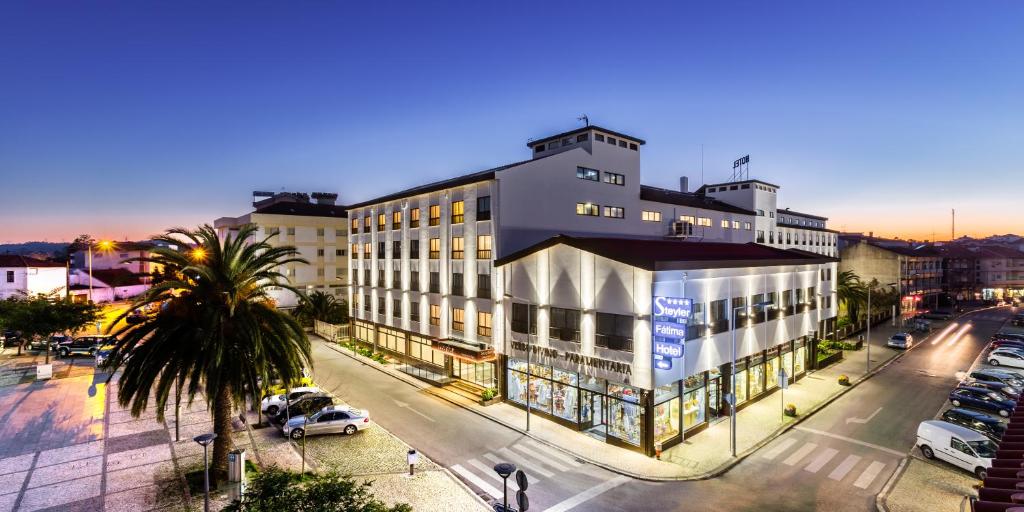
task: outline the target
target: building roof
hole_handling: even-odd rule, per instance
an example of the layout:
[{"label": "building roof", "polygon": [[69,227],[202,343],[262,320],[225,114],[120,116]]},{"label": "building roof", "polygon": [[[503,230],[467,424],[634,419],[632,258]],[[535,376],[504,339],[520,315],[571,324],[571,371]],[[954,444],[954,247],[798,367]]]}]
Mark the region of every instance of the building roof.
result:
[{"label": "building roof", "polygon": [[616,261],[647,270],[669,270],[703,268],[719,268],[836,262],[838,259],[804,251],[784,250],[754,243],[689,242],[672,239],[653,238],[597,237],[577,237],[565,235],[558,235],[508,255],[495,261],[495,266],[501,266],[544,249],[560,244],[566,245]]},{"label": "building roof", "polygon": [[26,256],[9,254],[0,254],[0,267],[11,268],[32,268],[55,267],[65,267],[66,263],[38,259]]},{"label": "building roof", "polygon": [[701,194],[693,193],[688,193],[644,185],[641,185],[640,192],[640,199],[644,200],[692,207],[733,213],[751,215],[756,215],[756,212],[735,206],[713,198]]},{"label": "building roof", "polygon": [[826,221],[829,218],[820,216],[798,212],[787,208],[784,209],[778,210],[779,213],[784,212],[788,214],[796,215],[813,219]]},{"label": "building roof", "polygon": [[840,237],[847,240],[860,242],[901,255],[915,257],[942,257],[942,253],[935,247],[929,244],[921,243],[913,243],[908,241],[892,240],[876,238],[865,236],[852,236],[843,234]]},{"label": "building roof", "polygon": [[253,213],[266,214],[320,217],[324,217],[347,218],[347,207],[342,205],[293,202],[288,202],[284,201],[257,208]]},{"label": "building roof", "polygon": [[95,269],[92,271],[93,279],[99,281],[112,287],[129,286],[142,284],[140,276],[126,269],[120,268],[112,269]]},{"label": "building roof", "polygon": [[750,179],[746,180],[743,180],[719,183],[705,184],[700,187],[695,191],[698,193],[704,193],[705,189],[709,187],[727,186],[732,185],[737,185],[747,183],[760,183],[760,184],[776,188],[782,188],[778,185],[773,184],[762,180],[756,179]]},{"label": "building roof", "polygon": [[528,141],[527,146],[531,148],[537,145],[562,138],[571,135],[594,130],[600,131],[610,135],[631,141],[643,145],[646,143],[644,140],[595,125],[589,125],[539,139]]}]

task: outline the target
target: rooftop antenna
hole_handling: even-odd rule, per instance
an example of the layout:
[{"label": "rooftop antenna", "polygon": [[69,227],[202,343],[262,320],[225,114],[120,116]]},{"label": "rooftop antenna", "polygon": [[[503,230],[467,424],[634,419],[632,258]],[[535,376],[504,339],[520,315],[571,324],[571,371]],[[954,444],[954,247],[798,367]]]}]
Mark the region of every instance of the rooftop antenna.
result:
[{"label": "rooftop antenna", "polygon": [[582,114],[581,116],[576,119],[579,121],[583,121],[585,124],[585,126],[589,127],[590,125],[588,116],[586,114]]}]

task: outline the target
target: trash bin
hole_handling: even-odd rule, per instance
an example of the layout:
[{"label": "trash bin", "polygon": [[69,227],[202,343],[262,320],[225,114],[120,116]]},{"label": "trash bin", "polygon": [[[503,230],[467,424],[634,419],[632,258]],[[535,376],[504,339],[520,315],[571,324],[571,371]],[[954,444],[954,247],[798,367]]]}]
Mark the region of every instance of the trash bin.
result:
[{"label": "trash bin", "polygon": [[228,469],[229,482],[243,482],[245,475],[245,449],[238,449],[233,451],[229,452],[228,459],[229,468]]}]

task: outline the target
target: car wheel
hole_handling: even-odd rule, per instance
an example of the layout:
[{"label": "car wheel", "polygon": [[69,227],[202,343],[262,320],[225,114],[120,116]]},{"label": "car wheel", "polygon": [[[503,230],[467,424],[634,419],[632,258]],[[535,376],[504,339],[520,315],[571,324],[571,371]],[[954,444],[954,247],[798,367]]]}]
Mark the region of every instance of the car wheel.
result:
[{"label": "car wheel", "polygon": [[347,435],[352,435],[356,433],[358,428],[354,425],[349,425],[345,427],[344,432]]},{"label": "car wheel", "polygon": [[994,366],[999,366],[999,361],[995,359],[991,359],[987,362],[991,365]]},{"label": "car wheel", "polygon": [[269,416],[274,417],[278,414],[279,410],[279,406],[273,405],[267,408],[265,412],[269,415]]},{"label": "car wheel", "polygon": [[981,467],[977,467],[974,472],[977,477],[982,480],[986,479],[987,473],[987,472],[986,468]]},{"label": "car wheel", "polygon": [[65,358],[69,357],[69,350],[65,349],[61,349],[59,353],[60,357]]},{"label": "car wheel", "polygon": [[304,433],[303,429],[295,429],[290,433],[291,438],[295,440],[299,440],[303,438],[304,434]]},{"label": "car wheel", "polygon": [[89,352],[88,351],[90,357],[93,357],[95,354],[95,349],[90,349]]},{"label": "car wheel", "polygon": [[958,400],[952,400],[952,405],[956,407],[960,407],[961,405],[960,401]]},{"label": "car wheel", "polygon": [[934,457],[934,453],[932,449],[927,445],[922,445],[920,448],[921,451],[923,456],[927,459],[933,459]]},{"label": "car wheel", "polygon": [[1005,417],[1004,418],[1009,416],[1009,411],[1005,410],[999,410],[998,413],[1001,417]]}]

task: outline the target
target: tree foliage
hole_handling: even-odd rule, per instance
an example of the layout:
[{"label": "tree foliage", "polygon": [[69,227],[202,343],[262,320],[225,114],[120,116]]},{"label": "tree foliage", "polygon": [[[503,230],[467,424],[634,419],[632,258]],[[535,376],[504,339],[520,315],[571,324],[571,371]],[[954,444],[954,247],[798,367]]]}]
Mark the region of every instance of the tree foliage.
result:
[{"label": "tree foliage", "polygon": [[276,309],[268,294],[272,288],[282,288],[296,292],[278,270],[288,263],[305,263],[291,246],[272,246],[264,239],[249,243],[255,234],[255,227],[247,226],[221,241],[211,226],[205,225],[193,231],[176,227],[157,239],[173,247],[155,247],[148,255],[127,260],[149,262],[164,268],[168,278],[152,287],[134,301],[118,320],[154,304],[160,304],[157,313],[136,324],[121,327],[109,361],[111,373],[121,370],[118,402],[137,417],[152,405],[161,421],[169,398],[180,390],[190,403],[202,393],[212,406],[215,439],[212,460],[215,478],[225,475],[232,434],[231,424],[234,408],[249,399],[258,400],[260,382],[268,382],[273,374],[287,382],[298,380],[311,359],[309,342],[301,326],[293,317]]},{"label": "tree foliage", "polygon": [[373,496],[370,482],[358,483],[351,477],[332,472],[307,476],[306,481],[301,483],[297,482],[294,474],[275,468],[270,468],[252,478],[242,499],[225,508],[224,512],[276,512],[285,510],[299,512],[411,512],[412,508],[406,504],[400,504],[390,507]]},{"label": "tree foliage", "polygon": [[321,291],[317,291],[311,294],[300,296],[300,302],[293,313],[305,324],[309,325],[315,320],[336,324],[344,324],[348,322],[348,310],[346,300],[339,301],[332,295]]},{"label": "tree foliage", "polygon": [[[19,354],[25,343],[37,338],[45,340],[58,333],[67,333],[72,334],[97,320],[101,309],[92,303],[76,303],[57,292],[30,296],[12,297],[0,302],[0,324],[3,328],[19,332]],[[49,356],[49,350],[47,350],[47,363]]]}]

